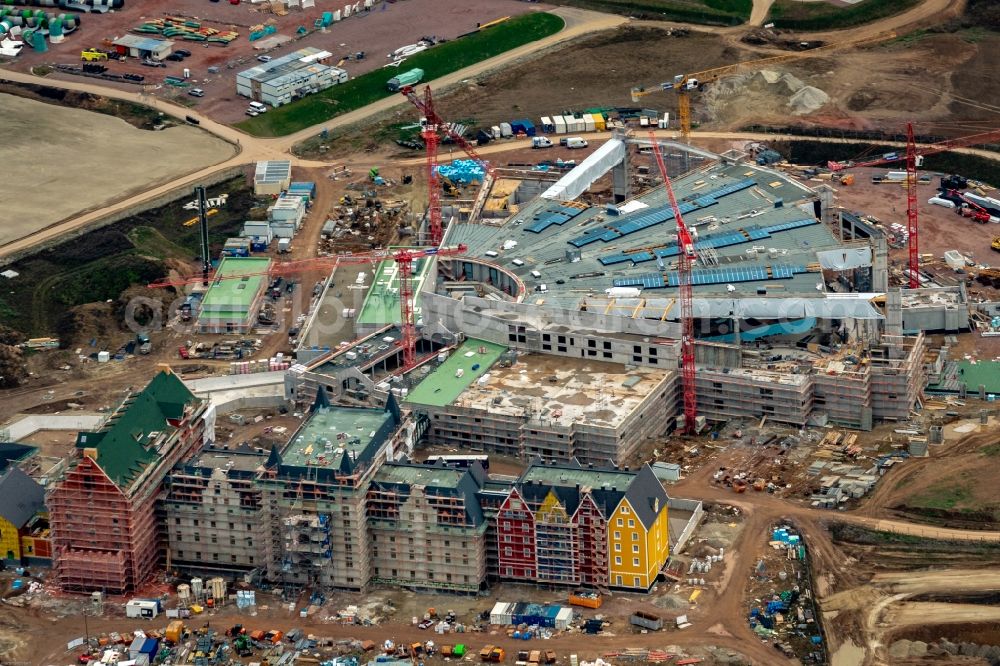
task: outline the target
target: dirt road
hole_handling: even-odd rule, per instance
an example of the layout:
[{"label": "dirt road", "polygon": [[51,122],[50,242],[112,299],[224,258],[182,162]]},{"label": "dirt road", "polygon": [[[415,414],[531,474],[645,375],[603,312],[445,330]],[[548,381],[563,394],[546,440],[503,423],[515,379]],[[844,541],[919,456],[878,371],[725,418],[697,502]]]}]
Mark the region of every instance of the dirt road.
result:
[{"label": "dirt road", "polygon": [[775,0],[753,0],[753,5],[751,15],[749,21],[749,26],[762,26],[767,16],[769,11]]},{"label": "dirt road", "polygon": [[939,624],[983,623],[1000,621],[1000,608],[975,604],[960,604],[925,602],[906,602],[889,609],[882,618],[882,623],[896,629],[908,626],[924,626],[931,622]]}]

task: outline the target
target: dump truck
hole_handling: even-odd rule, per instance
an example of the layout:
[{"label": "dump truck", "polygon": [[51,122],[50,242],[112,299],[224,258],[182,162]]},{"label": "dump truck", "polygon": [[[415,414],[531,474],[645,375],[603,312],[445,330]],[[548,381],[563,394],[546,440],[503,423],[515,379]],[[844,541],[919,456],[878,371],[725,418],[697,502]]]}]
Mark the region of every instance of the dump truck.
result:
[{"label": "dump truck", "polygon": [[424,75],[424,70],[419,68],[415,68],[397,75],[390,79],[386,84],[389,91],[393,92],[397,92],[406,87],[415,85],[421,81]]}]

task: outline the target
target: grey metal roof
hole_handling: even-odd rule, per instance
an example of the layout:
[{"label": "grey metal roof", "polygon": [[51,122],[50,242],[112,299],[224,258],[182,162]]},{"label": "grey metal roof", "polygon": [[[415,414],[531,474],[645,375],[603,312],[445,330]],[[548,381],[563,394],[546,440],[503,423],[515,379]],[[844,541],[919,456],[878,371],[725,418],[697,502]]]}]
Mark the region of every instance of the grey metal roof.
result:
[{"label": "grey metal roof", "polygon": [[[576,308],[583,297],[613,287],[613,281],[672,271],[672,257],[663,258],[663,269],[656,260],[605,264],[599,259],[647,248],[665,248],[675,243],[676,225],[672,219],[611,240],[600,240],[577,247],[570,243],[589,233],[631,220],[668,203],[663,188],[657,188],[636,198],[650,207],[625,216],[610,216],[605,209],[591,207],[561,224],[553,223],[536,233],[527,228],[560,203],[537,198],[526,204],[500,227],[466,222],[452,225],[448,231],[447,244],[468,244],[470,256],[484,258],[487,251],[499,252],[500,257],[489,260],[521,278],[529,290],[544,282],[548,289],[544,296],[546,305]],[[699,207],[684,216],[687,224],[698,231],[700,248],[710,238],[754,228],[771,228],[804,220],[814,220],[813,203],[816,197],[810,189],[783,174],[747,164],[730,165],[716,163],[673,180],[677,199]],[[818,273],[796,272],[780,279],[772,278],[767,267],[786,265],[813,270],[817,251],[841,246],[828,227],[815,222],[806,226],[767,232],[763,237],[714,248],[719,265],[696,267],[736,270],[764,269],[765,278],[731,282],[739,294],[755,294],[761,288],[780,293],[815,292],[815,284],[822,281]],[[694,286],[696,294],[727,294],[727,282]],[[700,199],[709,193],[752,180],[754,185],[719,196],[710,202]],[[669,297],[677,293],[675,287],[644,289],[643,297]],[[567,251],[579,251],[579,261],[567,259]],[[515,248],[503,250],[501,245],[510,240],[518,242]],[[514,258],[525,262],[521,267],[512,265]],[[542,277],[535,280],[530,272],[538,271]],[[525,301],[534,301],[530,293]]]},{"label": "grey metal roof", "polygon": [[659,510],[664,510],[669,499],[662,485],[648,465],[643,465],[636,475],[625,496],[631,505],[636,514],[647,530],[651,528],[657,517]]},{"label": "grey metal roof", "polygon": [[23,527],[36,513],[44,508],[44,488],[18,467],[12,467],[0,477],[0,515],[17,528]]}]

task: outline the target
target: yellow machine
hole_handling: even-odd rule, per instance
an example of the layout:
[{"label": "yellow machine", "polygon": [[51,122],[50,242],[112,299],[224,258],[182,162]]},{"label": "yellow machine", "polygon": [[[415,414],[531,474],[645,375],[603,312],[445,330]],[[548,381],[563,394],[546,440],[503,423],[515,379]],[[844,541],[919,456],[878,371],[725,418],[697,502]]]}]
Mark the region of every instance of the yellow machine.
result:
[{"label": "yellow machine", "polygon": [[996,251],[1000,252],[1000,236],[996,236],[992,241],[991,246],[994,251]]},{"label": "yellow machine", "polygon": [[107,53],[93,49],[88,49],[81,52],[81,60],[90,62],[95,61],[104,61],[108,59]]}]

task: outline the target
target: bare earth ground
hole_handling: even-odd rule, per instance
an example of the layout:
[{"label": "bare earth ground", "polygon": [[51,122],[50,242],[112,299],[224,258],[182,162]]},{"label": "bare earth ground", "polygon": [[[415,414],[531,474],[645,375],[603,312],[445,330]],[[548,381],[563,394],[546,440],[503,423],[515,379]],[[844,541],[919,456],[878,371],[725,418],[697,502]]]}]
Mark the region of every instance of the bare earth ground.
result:
[{"label": "bare earth ground", "polygon": [[[781,83],[766,84],[760,75],[735,76],[692,97],[693,122],[708,130],[733,130],[752,123],[784,125],[797,123],[854,129],[882,128],[897,131],[907,121],[918,120],[918,131],[963,135],[984,131],[996,124],[994,105],[1000,103],[1000,93],[993,87],[983,85],[982,75],[995,61],[1000,35],[959,33],[955,34],[929,34],[913,40],[839,52],[831,56],[781,64],[771,68],[779,75],[787,73],[827,94],[831,100],[816,110],[799,115],[789,101],[794,91]],[[569,47],[508,69],[481,83],[438,98],[438,107],[445,117],[489,124],[522,116],[533,117],[600,106],[635,106],[630,97],[631,86],[655,84],[681,72],[696,72],[714,66],[761,57],[733,35],[692,32],[688,37],[672,36],[663,29],[645,22],[587,38]],[[676,100],[673,94],[657,92],[640,99],[639,106],[676,113]]]},{"label": "bare earth ground", "polygon": [[140,130],[122,120],[110,116],[48,104],[0,93],[0,112],[5,120],[0,125],[0,160],[5,164],[0,182],[0,200],[4,201],[0,229],[0,244],[32,233],[77,212],[92,208],[202,167],[222,161],[234,154],[233,146],[207,133],[188,126],[172,127],[159,132]]},{"label": "bare earth ground", "polygon": [[[194,16],[214,27],[237,30],[241,37],[226,46],[177,41],[174,48],[185,48],[193,54],[183,62],[166,62],[166,69],[148,68],[131,58],[127,63],[105,63],[111,73],[137,73],[145,76],[145,83],[162,83],[164,76],[181,77],[185,68],[191,69],[191,82],[206,91],[206,96],[198,100],[185,94],[187,89],[164,86],[155,94],[192,105],[222,122],[235,122],[245,118],[246,100],[235,93],[235,73],[258,64],[255,56],[265,52],[274,57],[308,46],[326,49],[335,55],[334,64],[343,56],[365,50],[366,59],[346,61],[340,65],[353,77],[388,64],[387,54],[424,36],[452,39],[476,28],[477,24],[548,7],[542,4],[530,4],[514,0],[402,0],[392,3],[378,2],[372,12],[356,15],[295,41],[289,41],[274,49],[261,52],[248,38],[250,25],[269,24],[277,25],[276,35],[293,38],[301,25],[312,31],[314,21],[327,11],[342,7],[343,3],[316,2],[316,8],[292,10],[284,17],[275,16],[266,10],[267,4],[250,5],[247,1],[234,6],[226,2],[210,3],[204,0],[130,0],[121,11],[111,14],[86,16],[81,28],[45,53],[23,52],[15,67],[23,71],[40,64],[79,64],[79,50],[91,46],[101,46],[102,40],[122,35],[146,21],[167,16]],[[122,83],[110,85],[134,91],[138,86]],[[220,74],[208,74],[208,66],[220,66]],[[395,74],[396,68],[385,69],[387,79]]]}]

